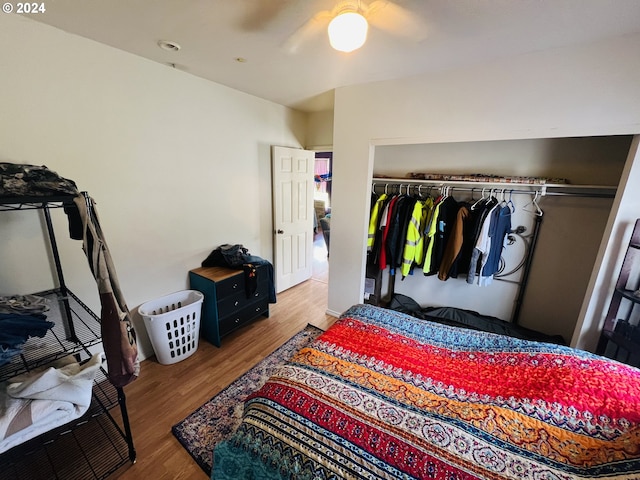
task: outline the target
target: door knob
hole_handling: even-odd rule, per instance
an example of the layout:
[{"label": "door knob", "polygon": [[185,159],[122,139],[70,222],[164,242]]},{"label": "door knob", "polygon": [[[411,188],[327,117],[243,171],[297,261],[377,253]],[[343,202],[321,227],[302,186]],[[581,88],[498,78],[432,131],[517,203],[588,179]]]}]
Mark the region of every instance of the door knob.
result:
[{"label": "door knob", "polygon": [[285,232],[281,229],[278,229],[276,233],[278,234],[282,234]]}]

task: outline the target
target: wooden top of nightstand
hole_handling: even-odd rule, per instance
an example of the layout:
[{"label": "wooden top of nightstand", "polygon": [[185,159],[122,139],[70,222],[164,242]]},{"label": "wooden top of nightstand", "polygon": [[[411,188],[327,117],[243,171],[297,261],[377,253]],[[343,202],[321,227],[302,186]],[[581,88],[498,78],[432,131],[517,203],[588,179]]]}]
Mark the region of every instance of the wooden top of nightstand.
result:
[{"label": "wooden top of nightstand", "polygon": [[227,268],[225,267],[201,267],[190,270],[190,272],[215,282],[218,282],[230,277],[237,275],[243,272],[243,270]]}]

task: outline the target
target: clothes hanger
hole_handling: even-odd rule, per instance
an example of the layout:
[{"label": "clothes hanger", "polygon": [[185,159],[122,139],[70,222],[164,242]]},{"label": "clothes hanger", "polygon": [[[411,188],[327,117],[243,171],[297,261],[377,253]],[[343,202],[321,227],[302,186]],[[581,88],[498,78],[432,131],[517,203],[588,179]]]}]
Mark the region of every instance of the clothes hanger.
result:
[{"label": "clothes hanger", "polygon": [[[511,206],[508,201],[507,203],[506,197],[506,193],[505,189],[502,189],[500,193],[500,199],[501,197],[499,208],[500,208],[499,215],[502,216],[508,216],[512,215],[513,211]],[[508,212],[504,212],[505,206],[508,210]],[[509,202],[510,200],[511,202],[511,196],[510,198]]]},{"label": "clothes hanger", "polygon": [[537,200],[541,197],[538,191],[537,193],[539,194],[535,196],[534,197],[533,203],[536,209],[536,214],[537,216],[541,216],[543,215],[543,211],[542,210],[538,204]]},{"label": "clothes hanger", "polygon": [[543,215],[543,211],[542,210],[538,204],[538,199],[540,195],[540,192],[536,190],[533,198],[531,202],[527,204],[523,207],[523,210],[532,213],[537,216],[541,216]]},{"label": "clothes hanger", "polygon": [[433,187],[434,189],[433,185],[429,185],[429,189],[428,194],[429,197],[433,198],[432,191]]},{"label": "clothes hanger", "polygon": [[483,187],[482,189],[481,198],[477,201],[470,207],[472,209],[470,210],[475,210],[481,203],[485,201],[485,190],[487,190]]},{"label": "clothes hanger", "polygon": [[496,190],[496,197],[497,201],[499,197],[499,205],[501,209],[507,205],[505,194],[505,190],[504,188],[500,190]]},{"label": "clothes hanger", "polygon": [[509,195],[509,199],[507,203],[507,206],[509,206],[512,214],[515,213],[515,206],[512,200],[512,198],[513,190],[510,190]]}]

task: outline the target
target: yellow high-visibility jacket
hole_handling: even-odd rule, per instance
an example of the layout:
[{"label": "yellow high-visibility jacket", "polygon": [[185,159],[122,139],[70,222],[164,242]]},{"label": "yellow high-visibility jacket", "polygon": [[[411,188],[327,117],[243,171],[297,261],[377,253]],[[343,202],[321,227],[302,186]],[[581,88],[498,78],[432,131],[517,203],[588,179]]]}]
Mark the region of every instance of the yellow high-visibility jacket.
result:
[{"label": "yellow high-visibility jacket", "polygon": [[381,194],[374,205],[372,209],[369,222],[367,244],[367,251],[371,251],[373,247],[375,239],[376,232],[378,224],[378,219],[380,212],[382,206],[387,197],[387,194]]},{"label": "yellow high-visibility jacket", "polygon": [[407,229],[402,261],[401,270],[402,278],[406,277],[409,273],[413,264],[414,264],[422,236],[422,231],[420,228],[423,216],[427,216],[424,212],[424,202],[419,200],[415,203]]},{"label": "yellow high-visibility jacket", "polygon": [[427,197],[423,203],[423,207],[419,229],[420,234],[414,257],[414,261],[415,265],[420,266],[423,264],[426,247],[425,232],[427,226],[431,219],[431,215],[433,211],[434,202],[432,197]]},{"label": "yellow high-visibility jacket", "polygon": [[431,216],[431,220],[428,225],[425,231],[425,239],[424,239],[426,246],[424,259],[423,266],[423,273],[426,274],[430,272],[431,268],[433,248],[435,238],[434,238],[437,231],[437,221],[439,213],[441,202],[438,202],[434,208]]}]

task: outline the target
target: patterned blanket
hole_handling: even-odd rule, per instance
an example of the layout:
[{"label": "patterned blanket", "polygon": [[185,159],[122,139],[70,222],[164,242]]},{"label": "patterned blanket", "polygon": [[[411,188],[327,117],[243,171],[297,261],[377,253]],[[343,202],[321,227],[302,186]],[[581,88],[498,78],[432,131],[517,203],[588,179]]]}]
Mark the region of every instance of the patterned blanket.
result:
[{"label": "patterned blanket", "polygon": [[247,399],[243,423],[229,439],[215,447],[212,479],[297,479],[380,478],[493,479],[545,480],[594,478],[605,479],[640,479],[640,370],[589,353],[557,345],[527,341],[418,320],[401,313],[364,305],[350,307],[332,327],[280,368],[262,388]]}]

